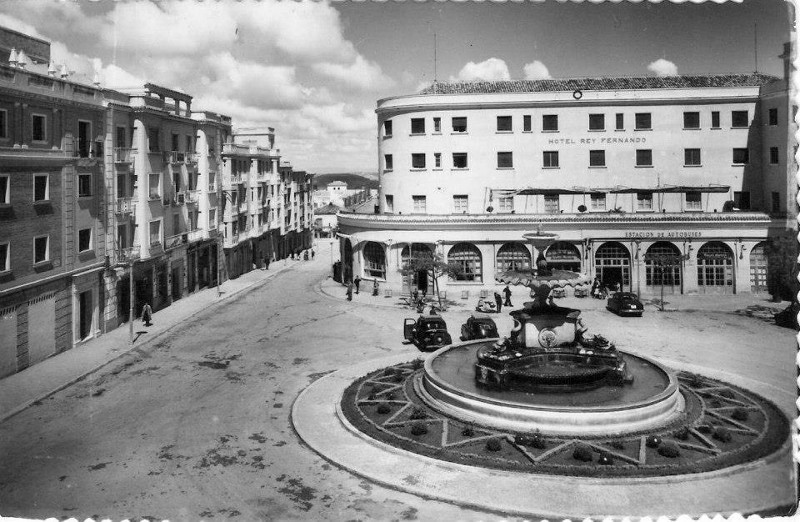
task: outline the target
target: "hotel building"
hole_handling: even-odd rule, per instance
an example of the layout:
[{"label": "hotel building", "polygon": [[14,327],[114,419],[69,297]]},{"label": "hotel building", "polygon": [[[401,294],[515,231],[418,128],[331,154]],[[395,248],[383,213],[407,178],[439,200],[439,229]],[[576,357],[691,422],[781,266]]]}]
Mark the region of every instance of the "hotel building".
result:
[{"label": "hotel building", "polygon": [[379,100],[377,106],[380,189],[377,214],[339,214],[340,245],[345,277],[373,278],[398,291],[432,287],[430,275],[424,272],[405,278],[399,271],[408,257],[433,251],[461,267],[460,275],[439,284],[462,295],[494,284],[496,276],[506,270],[529,267],[538,255],[521,236],[540,227],[561,237],[543,253],[551,266],[577,271],[641,294],[670,293],[742,293],[767,291],[767,245],[771,238],[792,227],[795,212],[793,175],[792,107],[788,93],[788,79],[752,74],[488,82],[436,84],[417,94]]}]

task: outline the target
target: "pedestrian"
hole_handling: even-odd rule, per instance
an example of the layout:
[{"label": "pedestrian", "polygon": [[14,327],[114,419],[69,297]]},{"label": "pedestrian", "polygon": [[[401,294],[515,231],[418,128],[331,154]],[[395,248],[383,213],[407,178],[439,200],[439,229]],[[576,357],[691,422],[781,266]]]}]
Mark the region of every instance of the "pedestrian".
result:
[{"label": "pedestrian", "polygon": [[309,255],[307,249],[303,254],[303,259],[304,261],[308,261],[309,259]]},{"label": "pedestrian", "polygon": [[311,259],[313,260],[315,256],[315,252],[312,248],[311,253]]},{"label": "pedestrian", "polygon": [[596,298],[600,298],[600,285],[599,281],[597,277],[595,277],[593,282],[592,285],[590,293],[591,293],[592,297]]},{"label": "pedestrian", "polygon": [[378,279],[374,280],[372,296],[378,296],[379,294],[379,286],[377,280]]},{"label": "pedestrian", "polygon": [[361,279],[360,276],[356,276],[354,280],[355,290],[355,294],[359,294],[360,286]]},{"label": "pedestrian", "polygon": [[414,303],[418,302],[419,300],[419,293],[418,289],[415,288],[412,293],[412,299]]},{"label": "pedestrian", "polygon": [[269,268],[270,261],[270,257],[268,256],[264,258],[265,266],[265,270],[268,270]]},{"label": "pedestrian", "polygon": [[151,326],[152,313],[152,309],[149,303],[145,303],[142,310],[142,320],[145,326]]},{"label": "pedestrian", "polygon": [[502,298],[499,292],[494,292],[494,296],[496,305],[496,310],[499,314],[500,313],[502,308]]},{"label": "pedestrian", "polygon": [[352,301],[353,293],[353,284],[351,281],[347,286],[346,294],[347,298],[348,301]]},{"label": "pedestrian", "polygon": [[508,285],[506,285],[503,291],[503,292],[505,296],[505,300],[504,304],[505,306],[509,307],[513,306],[510,299],[512,293]]}]

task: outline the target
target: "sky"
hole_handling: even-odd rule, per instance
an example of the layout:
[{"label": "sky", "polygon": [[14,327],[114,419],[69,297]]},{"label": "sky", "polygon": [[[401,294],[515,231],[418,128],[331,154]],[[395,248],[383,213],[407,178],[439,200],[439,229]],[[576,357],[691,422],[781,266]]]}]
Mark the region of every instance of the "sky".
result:
[{"label": "sky", "polygon": [[296,169],[314,172],[377,172],[377,119],[374,111],[378,99],[414,93],[433,82],[488,80],[760,72],[781,77],[783,43],[789,41],[793,5],[783,0],[746,0],[724,3],[619,2],[579,3],[552,0],[528,2],[412,1],[219,1],[3,0],[0,4],[0,25],[51,41],[52,60],[89,79],[98,74],[104,87],[140,87],[148,81],[193,95],[192,109],[226,113],[233,118],[234,130],[275,128],[276,145]]}]

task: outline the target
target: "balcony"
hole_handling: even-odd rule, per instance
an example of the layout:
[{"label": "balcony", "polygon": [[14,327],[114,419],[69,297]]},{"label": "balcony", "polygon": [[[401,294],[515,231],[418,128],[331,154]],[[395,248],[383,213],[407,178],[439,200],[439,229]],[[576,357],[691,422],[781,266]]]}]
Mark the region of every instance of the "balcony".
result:
[{"label": "balcony", "polygon": [[170,249],[175,248],[183,244],[187,241],[187,235],[184,233],[166,237],[164,244],[165,251]]},{"label": "balcony", "polygon": [[242,183],[243,179],[241,175],[232,175],[228,178],[223,178],[223,190],[232,190],[238,185]]},{"label": "balcony", "polygon": [[116,203],[115,212],[118,214],[130,214],[135,217],[136,202],[138,201],[134,198],[130,197],[124,197],[122,198],[117,198]]},{"label": "balcony", "polygon": [[117,264],[127,264],[137,260],[140,258],[140,246],[133,246],[131,247],[118,248],[116,252],[117,256]]},{"label": "balcony", "polygon": [[185,196],[185,200],[187,204],[196,204],[199,202],[200,192],[199,190],[188,190],[184,192]]},{"label": "balcony", "polygon": [[235,246],[239,243],[239,234],[237,233],[232,235],[224,237],[224,247],[229,248]]},{"label": "balcony", "polygon": [[168,151],[164,153],[164,160],[171,164],[182,164],[186,162],[186,153],[177,151]]},{"label": "balcony", "polygon": [[216,193],[217,191],[217,185],[216,181],[211,181],[213,182],[209,182],[208,187],[208,192],[211,193]]},{"label": "balcony", "polygon": [[133,154],[133,149],[129,148],[114,148],[113,153],[114,163],[120,163],[127,164],[132,162]]},{"label": "balcony", "polygon": [[190,164],[196,164],[199,160],[199,153],[192,152],[189,152],[185,153],[185,163]]},{"label": "balcony", "polygon": [[186,234],[188,243],[189,242],[194,242],[202,240],[204,236],[204,231],[201,229],[195,229],[190,231]]}]

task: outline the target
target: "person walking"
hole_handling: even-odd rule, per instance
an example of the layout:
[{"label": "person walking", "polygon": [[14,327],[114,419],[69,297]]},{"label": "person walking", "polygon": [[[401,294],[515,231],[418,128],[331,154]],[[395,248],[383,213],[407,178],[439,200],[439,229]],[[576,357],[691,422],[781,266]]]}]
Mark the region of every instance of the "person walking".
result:
[{"label": "person walking", "polygon": [[359,294],[360,286],[361,279],[360,276],[356,276],[354,280],[355,290],[355,294]]},{"label": "person walking", "polygon": [[303,252],[303,259],[304,261],[308,261],[309,259],[309,254],[307,250]]},{"label": "person walking", "polygon": [[510,299],[512,293],[508,285],[506,285],[503,291],[503,293],[505,296],[505,300],[504,305],[508,307],[509,307],[513,306]]},{"label": "person walking", "polygon": [[268,270],[269,268],[270,261],[270,257],[268,256],[266,256],[264,260],[265,264],[265,270]]},{"label": "person walking", "polygon": [[353,284],[351,281],[347,286],[346,294],[347,298],[348,301],[352,301],[353,293]]},{"label": "person walking", "polygon": [[312,248],[311,253],[311,259],[313,260],[315,256],[315,252]]},{"label": "person walking", "polygon": [[145,326],[150,326],[152,325],[151,321],[152,317],[152,309],[149,303],[145,303],[142,310],[142,320]]},{"label": "person walking", "polygon": [[373,286],[373,290],[372,295],[374,296],[378,296],[379,294],[379,287],[377,279],[375,279],[374,282]]},{"label": "person walking", "polygon": [[502,298],[501,296],[498,292],[494,292],[494,297],[495,299],[497,312],[500,313],[502,308]]}]

